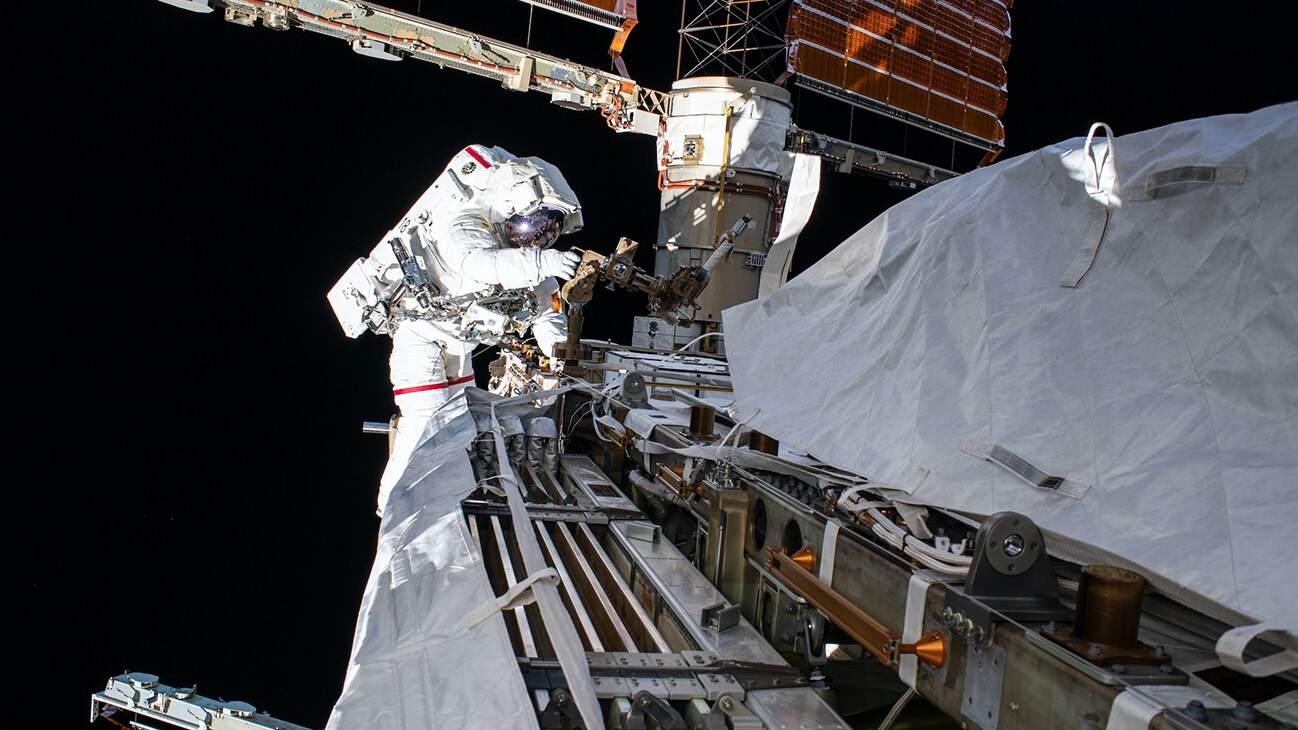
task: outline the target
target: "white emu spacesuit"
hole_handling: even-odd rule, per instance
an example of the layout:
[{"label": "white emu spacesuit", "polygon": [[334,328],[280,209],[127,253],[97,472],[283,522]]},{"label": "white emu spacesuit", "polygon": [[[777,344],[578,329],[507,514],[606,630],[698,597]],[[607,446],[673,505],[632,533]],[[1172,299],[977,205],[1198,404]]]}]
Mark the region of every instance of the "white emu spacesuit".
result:
[{"label": "white emu spacesuit", "polygon": [[390,375],[399,418],[387,465],[380,481],[378,503],[380,515],[432,413],[459,390],[474,382],[471,353],[478,344],[494,344],[530,329],[543,353],[553,356],[555,344],[567,338],[567,323],[557,304],[558,280],[571,278],[581,257],[574,252],[549,250],[559,235],[579,230],[583,226],[580,203],[558,169],[537,157],[516,157],[502,148],[471,145],[458,153],[404,217],[375,247],[368,258],[358,259],[328,295],[345,333],[354,338],[367,331],[392,335]]}]

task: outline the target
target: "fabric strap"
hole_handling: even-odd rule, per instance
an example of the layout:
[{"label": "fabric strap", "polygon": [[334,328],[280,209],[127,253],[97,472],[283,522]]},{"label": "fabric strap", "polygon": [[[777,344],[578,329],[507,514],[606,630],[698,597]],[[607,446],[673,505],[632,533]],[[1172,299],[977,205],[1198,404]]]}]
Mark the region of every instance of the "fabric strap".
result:
[{"label": "fabric strap", "polygon": [[[1115,184],[1116,178],[1113,172],[1115,166],[1113,132],[1105,123],[1095,123],[1090,129],[1083,148],[1084,161],[1083,168],[1087,175],[1086,186],[1087,192],[1093,200],[1103,206],[1103,216],[1095,218],[1094,230],[1087,231],[1085,243],[1060,279],[1060,286],[1075,289],[1093,266],[1105,234],[1113,206],[1113,191],[1110,186]],[[1105,132],[1108,141],[1103,153],[1098,159],[1092,145],[1095,133],[1101,129]]]},{"label": "fabric strap", "polygon": [[1239,627],[1226,632],[1219,638],[1215,649],[1219,659],[1229,668],[1252,677],[1264,677],[1287,671],[1298,667],[1298,651],[1284,649],[1253,661],[1245,661],[1244,656],[1245,649],[1254,639],[1267,632],[1287,632],[1292,635],[1296,630],[1292,627],[1269,623],[1260,623],[1255,625]]}]

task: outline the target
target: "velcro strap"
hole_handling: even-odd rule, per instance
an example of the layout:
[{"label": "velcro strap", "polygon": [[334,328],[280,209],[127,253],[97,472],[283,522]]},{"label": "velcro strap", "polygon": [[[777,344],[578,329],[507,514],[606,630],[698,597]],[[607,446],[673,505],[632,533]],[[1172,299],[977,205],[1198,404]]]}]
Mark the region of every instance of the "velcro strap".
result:
[{"label": "velcro strap", "polygon": [[1219,184],[1240,185],[1245,181],[1247,168],[1242,165],[1185,165],[1147,173],[1144,187],[1136,187],[1127,194],[1128,200],[1148,200],[1156,198],[1158,189],[1173,185],[1198,184]]},{"label": "velcro strap", "polygon": [[963,451],[984,460],[997,464],[1030,485],[1075,499],[1081,499],[1090,490],[1090,485],[1076,483],[1060,476],[1050,475],[1009,450],[997,445],[988,446],[974,441],[969,441],[962,447]]},{"label": "velcro strap", "polygon": [[[917,572],[912,573],[908,583],[903,628],[900,638],[901,643],[915,643],[923,633],[928,587],[937,581],[927,573]],[[916,688],[918,664],[917,657],[913,654],[904,654],[899,657],[898,676],[908,687]]]}]

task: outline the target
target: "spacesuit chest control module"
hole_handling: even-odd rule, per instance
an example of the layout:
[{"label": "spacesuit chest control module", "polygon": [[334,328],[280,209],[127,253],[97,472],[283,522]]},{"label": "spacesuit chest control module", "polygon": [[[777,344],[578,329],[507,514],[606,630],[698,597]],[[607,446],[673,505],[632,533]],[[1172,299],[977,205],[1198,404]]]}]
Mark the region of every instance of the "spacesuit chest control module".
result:
[{"label": "spacesuit chest control module", "polygon": [[[355,338],[367,331],[391,335],[408,320],[428,321],[450,339],[490,345],[523,333],[553,309],[552,298],[557,286],[553,277],[570,278],[578,256],[548,249],[559,236],[582,228],[580,202],[556,167],[536,157],[517,157],[498,147],[472,145],[459,152],[401,220],[366,256],[356,260],[328,293],[328,299],[346,335]],[[535,333],[544,350],[546,337],[539,327]]]}]

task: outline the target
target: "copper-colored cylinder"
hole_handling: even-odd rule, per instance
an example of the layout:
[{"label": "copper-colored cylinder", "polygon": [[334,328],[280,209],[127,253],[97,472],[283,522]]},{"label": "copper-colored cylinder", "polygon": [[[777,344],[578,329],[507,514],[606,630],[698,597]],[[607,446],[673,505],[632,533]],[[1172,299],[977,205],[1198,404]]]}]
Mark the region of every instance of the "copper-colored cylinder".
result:
[{"label": "copper-colored cylinder", "polygon": [[754,450],[773,455],[778,455],[778,451],[779,441],[767,435],[757,431],[751,431],[749,439],[749,448]]},{"label": "copper-colored cylinder", "polygon": [[690,413],[690,434],[697,437],[709,437],[714,435],[715,408],[704,405],[692,405]]},{"label": "copper-colored cylinder", "polygon": [[1145,583],[1143,576],[1132,571],[1112,566],[1091,565],[1083,568],[1081,572],[1073,634],[1077,639],[1120,648],[1137,648],[1142,594]]}]

